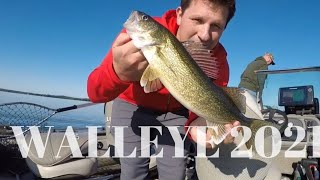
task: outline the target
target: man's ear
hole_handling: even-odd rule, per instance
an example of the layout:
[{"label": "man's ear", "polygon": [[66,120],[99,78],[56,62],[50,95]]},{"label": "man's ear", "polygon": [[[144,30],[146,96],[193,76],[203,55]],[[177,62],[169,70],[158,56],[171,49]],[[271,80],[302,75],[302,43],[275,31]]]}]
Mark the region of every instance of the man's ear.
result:
[{"label": "man's ear", "polygon": [[183,12],[181,7],[179,6],[176,10],[177,21],[177,25],[179,25],[180,27]]}]

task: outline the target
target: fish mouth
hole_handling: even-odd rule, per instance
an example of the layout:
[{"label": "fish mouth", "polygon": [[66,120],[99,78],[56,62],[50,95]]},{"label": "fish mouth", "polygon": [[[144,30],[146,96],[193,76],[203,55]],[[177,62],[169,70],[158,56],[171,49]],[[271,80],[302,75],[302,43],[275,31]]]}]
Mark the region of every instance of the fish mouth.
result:
[{"label": "fish mouth", "polygon": [[132,11],[129,17],[123,25],[126,30],[130,32],[137,31],[141,32],[141,29],[139,25],[139,24],[141,20],[141,17],[145,14],[142,12],[138,11],[134,10],[136,11]]},{"label": "fish mouth", "polygon": [[123,25],[126,29],[130,29],[130,25],[131,27],[134,23],[135,25],[135,21],[137,20],[137,11],[132,11],[129,16],[129,17]]}]

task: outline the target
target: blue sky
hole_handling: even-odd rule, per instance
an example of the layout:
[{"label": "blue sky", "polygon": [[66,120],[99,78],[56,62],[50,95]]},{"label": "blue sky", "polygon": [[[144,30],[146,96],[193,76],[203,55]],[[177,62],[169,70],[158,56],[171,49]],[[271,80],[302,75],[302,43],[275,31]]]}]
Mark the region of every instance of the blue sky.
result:
[{"label": "blue sky", "polygon": [[[9,0],[2,0],[0,4],[0,87],[4,88],[36,92],[41,93],[59,94],[82,97],[86,97],[86,83],[89,73],[100,64],[122,26],[132,10],[139,10],[155,16],[160,16],[168,9],[176,8],[180,1],[174,0],[149,1],[143,0],[129,1],[107,0],[31,0],[25,1]],[[237,86],[242,72],[250,61],[267,51],[273,52],[277,66],[273,66],[269,69],[276,69],[315,66],[319,66],[320,38],[320,15],[317,11],[320,6],[320,1],[316,0],[305,1],[299,0],[262,0],[256,1],[242,0],[237,2],[237,11],[235,16],[228,26],[221,40],[228,52],[228,57],[230,68],[230,86]]]}]

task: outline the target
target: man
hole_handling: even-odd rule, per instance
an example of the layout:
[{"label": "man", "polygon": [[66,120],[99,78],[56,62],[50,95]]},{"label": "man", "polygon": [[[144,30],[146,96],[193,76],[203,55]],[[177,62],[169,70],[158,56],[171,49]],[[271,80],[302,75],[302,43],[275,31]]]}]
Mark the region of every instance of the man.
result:
[{"label": "man", "polygon": [[[163,131],[160,136],[156,130],[150,133],[153,138],[158,135],[158,147],[157,152],[163,148],[164,158],[157,158],[157,166],[159,175],[159,179],[185,179],[185,158],[172,158],[174,155],[174,143],[168,131],[164,126],[179,126],[182,138],[184,135],[184,127],[190,112],[171,96],[167,89],[158,82],[155,92],[146,94],[139,83],[141,76],[148,64],[140,50],[135,47],[127,34],[123,30],[116,39],[111,49],[100,66],[95,69],[89,76],[88,81],[88,95],[92,102],[106,102],[114,100],[113,104],[112,119],[111,126],[130,126],[124,130],[124,145],[125,155],[129,155],[136,147],[138,157],[141,152],[141,132],[139,126],[163,126]],[[213,81],[220,86],[226,86],[229,79],[229,69],[226,57],[227,54],[224,48],[219,42],[221,36],[228,23],[232,18],[235,12],[235,4],[234,0],[182,0],[180,6],[175,10],[169,10],[160,18],[154,18],[160,23],[166,27],[181,41],[185,41],[190,40],[202,43],[213,50],[215,58],[219,61],[220,66],[219,71],[219,77]],[[149,158],[121,158],[121,179],[147,179]],[[114,133],[113,128],[110,132]],[[227,126],[233,126],[233,123]],[[186,145],[188,144],[188,140],[186,140]]]},{"label": "man", "polygon": [[253,61],[249,64],[247,66],[241,76],[241,80],[239,84],[239,87],[245,89],[245,90],[248,95],[246,96],[247,100],[247,104],[251,109],[253,111],[261,117],[262,116],[260,112],[262,108],[262,99],[261,99],[264,86],[267,75],[259,75],[258,77],[255,71],[260,70],[267,70],[269,65],[275,65],[273,55],[270,53],[266,53],[262,56],[257,57],[254,61]]}]

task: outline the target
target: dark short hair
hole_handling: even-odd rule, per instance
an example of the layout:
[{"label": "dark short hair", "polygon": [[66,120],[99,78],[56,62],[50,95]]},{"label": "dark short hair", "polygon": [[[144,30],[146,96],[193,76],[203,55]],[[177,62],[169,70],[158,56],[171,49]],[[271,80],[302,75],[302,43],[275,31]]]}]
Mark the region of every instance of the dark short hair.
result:
[{"label": "dark short hair", "polygon": [[[222,6],[227,8],[229,13],[228,16],[226,24],[226,26],[233,17],[235,13],[236,9],[235,2],[235,0],[204,0],[206,1],[213,4]],[[181,0],[180,6],[183,12],[187,9],[193,0]]]}]

